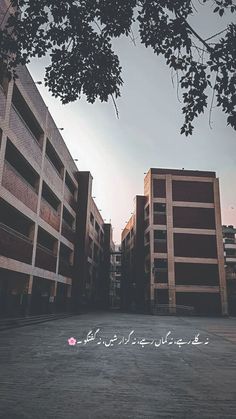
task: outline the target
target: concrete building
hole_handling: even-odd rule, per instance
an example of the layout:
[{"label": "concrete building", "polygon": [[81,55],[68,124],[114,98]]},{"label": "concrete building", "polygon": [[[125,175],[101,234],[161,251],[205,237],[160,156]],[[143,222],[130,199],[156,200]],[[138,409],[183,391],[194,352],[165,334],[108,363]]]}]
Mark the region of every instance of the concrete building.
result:
[{"label": "concrete building", "polygon": [[120,308],[120,304],[121,276],[121,256],[122,254],[120,245],[114,245],[111,254],[111,269],[110,290],[110,307],[115,308]]},{"label": "concrete building", "polygon": [[109,294],[110,257],[112,242],[112,231],[111,224],[105,223],[92,197],[92,177],[90,172],[78,172],[79,195],[78,206],[78,219],[76,235],[78,242],[76,249],[76,271],[80,272],[74,283],[75,289],[74,294],[76,299],[81,302],[82,306],[106,308],[108,306]]},{"label": "concrete building", "polygon": [[192,308],[196,314],[220,314],[227,315],[227,301],[221,221],[219,189],[219,183],[214,172],[164,169],[150,169],[144,180],[144,197],[136,197],[135,211],[122,233],[122,246],[124,265],[124,283],[122,295],[127,299],[126,306],[136,305],[142,309],[143,305],[153,311],[162,306],[168,308],[168,312],[173,313],[181,306]]},{"label": "concrete building", "polygon": [[226,273],[227,278],[229,278],[236,279],[236,228],[232,225],[228,225],[230,226],[223,225],[223,234],[224,250]]},{"label": "concrete building", "polygon": [[227,226],[223,224],[223,238],[224,246],[225,266],[226,272],[227,292],[228,296],[229,314],[232,315],[236,315],[236,228],[232,225]]},{"label": "concrete building", "polygon": [[[91,197],[90,189],[84,190],[86,181],[92,178],[90,174],[79,173],[74,161],[51,115],[26,67],[20,67],[17,71],[19,78],[14,82],[8,82],[1,71],[0,80],[0,310],[2,314],[16,315],[31,312],[32,314],[47,313],[53,310],[65,310],[71,303],[72,282],[81,283],[80,291],[88,293],[90,300],[94,299],[94,289],[98,272],[101,267],[101,247],[105,239],[104,222]],[[85,244],[92,255],[86,266],[90,275],[88,280],[83,263],[75,259],[75,253],[81,258],[85,251],[81,246]],[[82,210],[86,203],[87,207],[86,216],[90,214],[90,223]],[[85,218],[87,224],[82,226]],[[78,200],[78,189],[81,193]]]},{"label": "concrete building", "polygon": [[136,196],[134,200],[133,214],[123,230],[121,238],[122,260],[122,271],[121,294],[121,305],[122,309],[141,310],[142,312],[145,308],[145,293],[146,293],[144,264],[145,259],[144,250],[144,208],[146,200],[144,196]]}]

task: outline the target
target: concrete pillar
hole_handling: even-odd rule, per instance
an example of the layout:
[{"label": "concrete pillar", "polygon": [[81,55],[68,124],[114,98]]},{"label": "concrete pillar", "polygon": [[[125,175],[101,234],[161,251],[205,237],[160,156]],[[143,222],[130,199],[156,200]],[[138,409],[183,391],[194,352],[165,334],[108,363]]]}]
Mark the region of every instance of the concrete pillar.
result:
[{"label": "concrete pillar", "polygon": [[[63,178],[63,182],[62,197],[63,195],[62,201],[60,207],[60,220],[59,233],[61,236],[62,229],[63,211],[64,194],[65,188],[65,183],[66,171],[64,167]],[[59,272],[60,250],[60,242],[59,240],[58,244],[56,256],[57,256],[56,267],[56,273],[58,276]]]},{"label": "concrete pillar", "polygon": [[[42,159],[39,176],[40,174],[38,185],[37,184],[38,192],[37,212],[37,219],[35,225],[35,231],[33,244],[32,261],[32,267],[35,267],[35,263],[37,247],[38,226],[38,221],[40,218],[40,208],[42,192],[43,180],[43,174],[44,162],[46,150],[46,134],[44,131],[44,135],[42,139],[43,144],[42,145]],[[47,125],[47,121],[46,119],[46,123]]]},{"label": "concrete pillar", "polygon": [[57,283],[56,281],[52,281],[51,287],[50,290],[49,305],[49,309],[50,313],[55,313],[56,309],[56,301],[57,287]]},{"label": "concrete pillar", "polygon": [[155,299],[154,274],[154,240],[153,219],[153,178],[151,174],[150,175],[149,182],[150,194],[149,211],[150,229],[149,233],[150,243],[150,278],[149,305],[149,309],[152,314],[155,304]]},{"label": "concrete pillar", "polygon": [[32,295],[33,281],[33,275],[31,275],[29,276],[28,285],[28,291],[26,296],[26,300],[25,315],[27,315],[31,314]]},{"label": "concrete pillar", "polygon": [[176,302],[175,281],[175,277],[174,254],[174,247],[173,224],[173,213],[172,190],[172,176],[167,174],[166,179],[166,212],[167,234],[167,254],[168,276],[169,298],[169,310],[172,315],[176,312]]},{"label": "concrete pillar", "polygon": [[[150,230],[150,265],[151,263],[150,270],[150,304],[151,312],[154,307],[155,303],[155,289],[154,280],[155,276],[154,271],[154,231],[152,227]],[[152,216],[151,214],[150,216]]]},{"label": "concrete pillar", "polygon": [[6,146],[7,142],[7,136],[3,129],[2,134],[1,142],[0,155],[0,195],[1,193],[1,188],[3,173],[5,157]]},{"label": "concrete pillar", "polygon": [[215,179],[213,185],[214,189],[215,205],[215,212],[216,232],[217,254],[218,259],[219,277],[220,294],[221,302],[222,315],[227,317],[228,313],[227,289],[226,284],[226,276],[224,264],[224,259],[223,236],[222,230],[221,213],[220,202],[219,183],[219,179]]}]

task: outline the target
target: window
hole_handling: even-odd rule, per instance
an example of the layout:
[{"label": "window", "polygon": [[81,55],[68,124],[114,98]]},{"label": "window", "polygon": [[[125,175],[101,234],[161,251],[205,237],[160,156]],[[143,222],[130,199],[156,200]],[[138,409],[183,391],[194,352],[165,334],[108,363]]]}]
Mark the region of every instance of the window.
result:
[{"label": "window", "polygon": [[154,240],[159,240],[164,241],[162,240],[166,241],[167,239],[167,231],[165,230],[154,230]]},{"label": "window", "polygon": [[56,247],[57,241],[54,237],[49,234],[43,229],[40,227],[39,226],[38,231],[37,243],[42,246],[46,248],[52,252],[56,251]]},{"label": "window", "polygon": [[0,84],[4,93],[5,96],[7,96],[9,81],[9,80],[6,74],[6,68],[5,64],[4,64],[1,59],[0,64]]},{"label": "window", "polygon": [[72,251],[72,250],[62,243],[60,245],[60,259],[64,259],[62,260],[64,261],[71,265]]},{"label": "window", "polygon": [[37,141],[41,144],[43,140],[43,131],[40,125],[20,92],[16,85],[14,85],[13,91],[12,102],[15,108],[29,129]]},{"label": "window", "polygon": [[145,219],[149,217],[149,204],[145,209],[144,214],[145,212]]},{"label": "window", "polygon": [[174,256],[186,257],[209,258],[217,258],[217,253],[216,236],[214,235],[187,234],[179,233],[174,233]]},{"label": "window", "polygon": [[8,138],[7,142],[5,158],[8,163],[31,185],[36,191],[38,190],[38,186],[39,176],[34,170],[32,167],[11,142]]},{"label": "window", "polygon": [[215,212],[213,208],[205,208],[177,207],[173,207],[173,221],[174,227],[187,228],[213,229],[215,229]]},{"label": "window", "polygon": [[95,225],[95,229],[98,234],[99,232],[100,228],[99,230],[99,225],[96,220]]},{"label": "window", "polygon": [[165,259],[155,259],[154,262],[154,266],[153,270],[154,278],[155,283],[168,283],[168,269],[167,260]]},{"label": "window", "polygon": [[230,256],[235,257],[236,257],[236,249],[226,249],[226,256],[228,257],[232,257]]},{"label": "window", "polygon": [[91,212],[90,215],[90,222],[92,225],[93,227],[94,225],[94,216]]},{"label": "window", "polygon": [[197,263],[199,264],[189,263],[175,263],[175,279],[176,285],[219,285],[219,272],[217,264],[203,264]]},{"label": "window", "polygon": [[1,223],[5,225],[27,237],[30,237],[32,226],[34,226],[34,223],[20,212],[6,202],[4,200],[0,199],[0,223]]},{"label": "window", "polygon": [[214,201],[213,183],[209,182],[191,181],[172,181],[172,187],[173,201],[181,201],[209,203],[213,203]]},{"label": "window", "polygon": [[48,203],[52,206],[55,211],[57,211],[59,206],[60,202],[59,200],[51,190],[46,184],[47,183],[43,182],[42,195],[42,196],[47,202]]},{"label": "window", "polygon": [[166,204],[162,203],[154,203],[153,206],[153,210],[155,213],[159,213],[164,214],[166,213]]},{"label": "window", "polygon": [[64,206],[63,209],[63,220],[71,227],[69,228],[73,228],[74,222],[74,218],[70,213]]},{"label": "window", "polygon": [[75,194],[76,188],[71,178],[68,173],[69,172],[66,172],[65,183],[67,187],[73,196]]},{"label": "window", "polygon": [[155,289],[154,294],[155,303],[158,304],[162,304],[166,305],[169,304],[169,297],[168,290],[162,289]]},{"label": "window", "polygon": [[154,203],[153,206],[153,223],[156,225],[166,225],[166,204],[160,203]]},{"label": "window", "polygon": [[154,259],[154,268],[158,270],[159,269],[163,270],[165,269],[166,271],[167,267],[167,259]]},{"label": "window", "polygon": [[159,197],[161,198],[165,198],[166,196],[166,183],[164,179],[154,179],[153,182],[153,197],[155,198]]},{"label": "window", "polygon": [[63,169],[64,167],[58,155],[48,139],[47,138],[46,150],[46,154],[48,158],[58,173],[59,173],[60,177],[63,177]]}]

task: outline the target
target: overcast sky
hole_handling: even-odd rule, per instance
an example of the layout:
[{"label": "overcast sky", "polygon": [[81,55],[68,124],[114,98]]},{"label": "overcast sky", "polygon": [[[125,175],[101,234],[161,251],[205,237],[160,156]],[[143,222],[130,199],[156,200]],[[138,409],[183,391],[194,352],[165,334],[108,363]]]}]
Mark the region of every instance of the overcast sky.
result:
[{"label": "overcast sky", "polygon": [[[62,105],[58,99],[53,99],[46,89],[40,85],[39,89],[58,127],[64,127],[63,136],[72,156],[78,159],[78,170],[89,170],[93,176],[93,195],[98,206],[107,222],[111,219],[114,229],[114,240],[119,244],[121,232],[133,209],[133,199],[136,194],[143,194],[143,182],[144,174],[150,167],[179,168],[216,171],[220,181],[223,224],[236,224],[236,132],[226,125],[226,116],[216,108],[212,111],[212,130],[209,126],[209,111],[195,122],[195,130],[193,136],[188,138],[179,134],[182,122],[181,105],[177,98],[176,88],[172,85],[170,73],[162,58],[155,56],[151,49],[147,49],[137,43],[136,48],[129,39],[124,38],[116,41],[115,46],[122,64],[124,85],[122,89],[122,96],[117,102],[120,117],[118,120],[112,103],[102,103],[89,104],[83,99],[72,104]],[[209,24],[209,17],[204,15],[193,19],[193,24],[198,25],[205,37],[214,33]],[[43,61],[35,60],[28,66],[35,81],[43,79]],[[223,22],[219,21],[214,29],[222,29]]]}]

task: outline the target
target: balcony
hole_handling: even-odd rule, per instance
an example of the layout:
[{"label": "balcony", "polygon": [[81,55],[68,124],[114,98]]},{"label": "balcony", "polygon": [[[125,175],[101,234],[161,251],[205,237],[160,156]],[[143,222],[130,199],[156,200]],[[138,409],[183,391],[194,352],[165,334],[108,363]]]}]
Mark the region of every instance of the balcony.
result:
[{"label": "balcony", "polygon": [[76,210],[76,203],[75,199],[73,195],[67,187],[68,186],[65,186],[64,193],[64,198],[66,202],[70,205],[72,209]]},{"label": "balcony", "polygon": [[32,256],[33,244],[31,240],[25,236],[20,233],[1,223],[0,224],[0,254],[3,256],[23,262],[31,265],[32,260]]},{"label": "balcony", "polygon": [[70,263],[62,258],[60,258],[59,263],[59,274],[63,275],[64,276],[72,278],[73,276],[73,266],[69,264]]},{"label": "balcony", "polygon": [[51,185],[56,189],[59,194],[62,194],[63,183],[62,179],[57,171],[52,164],[49,159],[45,156],[44,163],[44,172]]},{"label": "balcony", "polygon": [[61,230],[62,235],[66,238],[71,242],[74,243],[75,237],[75,233],[73,229],[63,220],[62,223],[62,232]]},{"label": "balcony", "polygon": [[36,109],[42,123],[46,123],[46,115],[48,111],[48,110],[39,92],[35,83],[34,83],[32,78],[26,66],[20,65],[17,69],[17,73],[20,81],[24,89],[25,91],[26,89],[27,94],[34,105],[35,109]]},{"label": "balcony", "polygon": [[29,208],[36,213],[37,212],[37,208],[38,196],[36,192],[32,186],[10,165],[7,161],[5,161],[4,168],[3,172],[2,185]]},{"label": "balcony", "polygon": [[56,230],[59,231],[60,227],[60,214],[52,207],[50,205],[42,196],[41,200],[40,211],[40,217],[50,225]]},{"label": "balcony", "polygon": [[22,149],[24,155],[29,156],[36,162],[38,166],[41,166],[42,158],[42,153],[41,148],[38,141],[24,121],[12,105],[10,112],[10,128],[15,134],[17,138],[17,142],[19,142],[19,148]]},{"label": "balcony", "polygon": [[53,253],[53,252],[43,246],[39,244],[37,244],[36,256],[35,265],[36,266],[43,269],[54,272],[56,272],[56,264],[57,258]]}]

